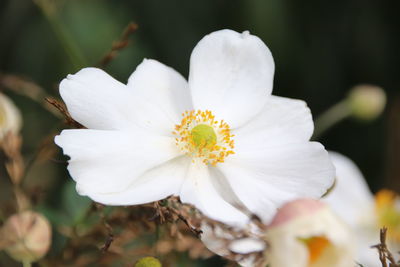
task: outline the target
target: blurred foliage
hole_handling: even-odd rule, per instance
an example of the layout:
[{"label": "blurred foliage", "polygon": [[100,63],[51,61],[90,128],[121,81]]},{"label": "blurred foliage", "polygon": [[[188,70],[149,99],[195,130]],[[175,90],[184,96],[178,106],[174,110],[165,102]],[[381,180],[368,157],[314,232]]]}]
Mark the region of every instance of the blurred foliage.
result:
[{"label": "blurred foliage", "polygon": [[[176,69],[187,77],[190,53],[197,42],[206,34],[222,28],[229,28],[238,31],[248,30],[262,39],[272,51],[276,64],[276,70],[274,94],[303,99],[308,103],[315,117],[345,97],[351,87],[361,83],[375,84],[383,87],[388,95],[388,107],[380,118],[368,124],[353,120],[344,121],[334,127],[319,139],[328,149],[338,151],[352,158],[360,167],[374,192],[384,186],[400,191],[400,166],[397,161],[400,157],[400,82],[398,71],[400,36],[398,32],[400,24],[398,13],[400,2],[392,0],[305,1],[281,0],[212,0],[192,1],[176,0],[118,1],[96,0],[35,0],[50,9],[51,18],[31,0],[1,0],[0,5],[0,75],[12,74],[35,83],[45,94],[58,98],[57,83],[69,73],[73,73],[86,66],[95,66],[110,50],[114,41],[119,39],[125,27],[133,20],[140,28],[130,36],[131,44],[123,49],[106,68],[107,72],[124,83],[143,58],[154,58]],[[59,228],[67,227],[84,232],[93,224],[99,224],[99,214],[86,217],[93,208],[90,200],[76,194],[74,184],[68,176],[62,156],[50,154],[50,159],[34,162],[27,173],[23,185],[26,191],[33,199],[38,210],[45,214],[55,227],[51,255],[59,255],[69,241]],[[52,136],[65,127],[57,117],[42,105],[0,81],[0,90],[5,90],[23,112],[23,154],[28,163],[41,151],[42,139],[52,140]],[[2,220],[14,210],[5,200],[10,199],[11,187],[3,166],[0,169],[0,198],[4,204],[1,208]],[[0,266],[12,266],[11,260],[1,253]],[[212,266],[210,262],[199,266]],[[222,262],[216,261],[215,266],[220,266]]]}]

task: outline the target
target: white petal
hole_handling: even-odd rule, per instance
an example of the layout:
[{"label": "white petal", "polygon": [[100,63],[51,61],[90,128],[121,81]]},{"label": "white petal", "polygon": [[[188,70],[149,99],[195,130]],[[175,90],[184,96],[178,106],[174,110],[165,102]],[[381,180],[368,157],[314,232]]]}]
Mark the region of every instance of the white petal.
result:
[{"label": "white petal", "polygon": [[203,222],[201,226],[202,233],[201,236],[201,240],[206,247],[211,251],[219,255],[224,257],[228,256],[230,252],[228,249],[227,243],[231,242],[234,238],[230,232],[225,229],[220,228],[220,226],[216,225],[211,226],[210,224]]},{"label": "white petal", "polygon": [[184,77],[173,69],[155,60],[151,60],[145,59],[131,75],[128,81],[128,87],[130,87],[135,94],[141,94],[142,98],[155,104],[176,124],[180,122],[182,118],[181,114],[185,111],[193,109],[192,106],[190,93],[187,82]]},{"label": "white petal", "polygon": [[379,243],[379,232],[376,224],[374,198],[360,170],[350,159],[343,155],[336,152],[328,151],[336,170],[336,178],[335,185],[332,191],[325,197],[322,200],[330,205],[335,212],[347,223],[352,226],[357,238],[358,250],[358,254],[356,260],[364,266],[376,267],[381,266],[378,255],[377,250],[370,247]]},{"label": "white petal", "polygon": [[327,203],[328,203],[341,218],[351,225],[355,227],[362,217],[366,215],[368,211],[373,212],[374,204],[373,196],[369,189],[361,172],[355,164],[348,158],[336,152],[328,152],[336,169],[336,179],[335,186],[331,192],[322,200]]},{"label": "white petal", "polygon": [[163,199],[171,195],[178,195],[191,160],[184,156],[183,156],[171,160],[161,165],[151,169],[146,172],[141,176],[137,178],[123,191],[112,193],[103,194],[94,192],[91,194],[91,198],[97,202],[109,205],[133,205],[147,203]]},{"label": "white petal", "polygon": [[296,143],[300,141],[308,141],[311,137],[314,128],[311,113],[309,109],[304,101],[275,96],[271,96],[261,112],[245,125],[231,132],[236,136],[235,141],[235,146],[240,150],[240,146],[245,146],[247,150],[251,147],[258,150],[261,146],[273,146],[292,143]]},{"label": "white petal", "polygon": [[253,234],[242,229],[230,228],[226,225],[218,224],[214,222],[206,222],[202,221],[201,228],[202,232],[201,239],[204,245],[213,252],[228,259],[237,261],[242,266],[265,266],[263,265],[257,265],[262,259],[260,259],[260,255],[249,255],[252,253],[258,253],[265,249],[266,244],[261,237],[251,237]]},{"label": "white petal", "polygon": [[334,174],[334,168],[323,146],[315,142],[306,142],[302,143],[294,144],[266,148],[262,147],[258,150],[254,149],[237,151],[236,154],[229,156],[224,163],[217,166],[225,176],[231,186],[233,191],[246,207],[259,216],[266,222],[268,222],[278,207],[287,201],[302,197],[318,198],[322,196],[333,183]]},{"label": "white petal", "polygon": [[250,238],[244,238],[233,241],[229,246],[230,250],[236,253],[245,254],[263,251],[265,248],[265,242],[259,239],[248,237]]},{"label": "white petal", "polygon": [[204,37],[193,50],[190,61],[190,67],[189,84],[195,109],[210,110],[219,118],[223,118],[233,128],[240,126],[246,122],[259,112],[260,112],[272,90],[274,70],[274,62],[271,54],[268,48],[258,37],[251,35],[247,32],[241,34],[231,30],[221,30],[212,33]]},{"label": "white petal", "polygon": [[68,169],[72,177],[77,183],[77,187],[80,194],[91,196],[95,194],[115,193],[127,190],[131,184],[148,170],[168,161],[180,155],[180,153],[176,147],[173,138],[167,137],[163,137],[137,131],[132,132],[95,130],[81,129],[83,130],[65,130],[58,136],[55,139],[56,144],[63,148],[64,153],[70,157]]},{"label": "white petal", "polygon": [[80,123],[88,128],[97,129],[123,129],[128,127],[130,114],[134,111],[130,102],[133,98],[132,94],[128,90],[125,85],[116,80],[100,69],[94,68],[85,68],[75,74],[67,76],[60,84],[60,94],[67,106],[68,110],[73,118]]},{"label": "white petal", "polygon": [[[60,84],[60,93],[67,106],[68,110],[74,119],[88,128],[104,130],[111,130],[116,129],[120,130],[145,129],[158,133],[170,136],[177,121],[172,120],[158,104],[155,100],[145,98],[145,90],[137,90],[133,92],[125,85],[119,82],[100,69],[92,68],[86,68],[73,75],[69,75]],[[153,85],[149,84],[149,87]]]},{"label": "white petal", "polygon": [[[362,225],[358,225],[353,227],[353,231],[356,236],[357,248],[357,256],[355,257],[355,261],[363,266],[372,267],[381,267],[382,265],[379,259],[378,252],[376,248],[371,247],[380,243],[379,236],[379,231],[378,227],[368,228]],[[389,246],[389,251],[400,251],[398,250],[394,250]]]},{"label": "white petal", "polygon": [[210,171],[208,166],[202,163],[197,163],[197,162],[190,165],[187,176],[180,193],[180,197],[182,202],[191,204],[195,206],[207,216],[213,219],[232,225],[242,225],[248,221],[248,217],[243,213],[226,201],[219,192],[218,192],[213,184],[213,179],[215,178]]}]

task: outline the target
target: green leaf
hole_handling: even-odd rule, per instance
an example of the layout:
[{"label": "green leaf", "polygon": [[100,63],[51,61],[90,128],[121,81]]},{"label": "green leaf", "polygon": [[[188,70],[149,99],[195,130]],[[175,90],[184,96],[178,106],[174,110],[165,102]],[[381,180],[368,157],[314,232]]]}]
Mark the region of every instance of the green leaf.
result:
[{"label": "green leaf", "polygon": [[62,193],[62,204],[63,210],[66,214],[68,218],[68,224],[73,225],[77,224],[82,221],[87,213],[91,206],[92,202],[88,197],[79,196],[75,188],[75,183],[72,181],[68,181],[64,186]]}]

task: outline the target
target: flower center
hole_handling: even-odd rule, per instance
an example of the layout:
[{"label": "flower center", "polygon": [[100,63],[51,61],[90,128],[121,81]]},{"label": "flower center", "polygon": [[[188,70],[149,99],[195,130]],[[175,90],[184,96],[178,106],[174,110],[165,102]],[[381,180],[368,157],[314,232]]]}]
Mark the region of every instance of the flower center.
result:
[{"label": "flower center", "polygon": [[222,120],[221,121],[217,121],[211,111],[191,110],[193,111],[187,111],[182,114],[183,118],[180,124],[176,125],[173,133],[176,137],[176,144],[182,151],[193,158],[193,162],[196,159],[200,159],[203,163],[215,166],[218,162],[224,162],[225,158],[231,154],[235,154],[233,150],[234,146],[233,136],[230,132],[230,128],[228,124]]},{"label": "flower center", "polygon": [[395,192],[388,190],[380,190],[375,196],[375,208],[378,220],[379,227],[386,226],[388,229],[388,238],[396,242],[400,242],[400,198]]},{"label": "flower center", "polygon": [[204,124],[200,124],[196,126],[191,130],[191,134],[192,140],[197,148],[210,148],[214,146],[216,142],[216,135],[214,131],[213,127]]},{"label": "flower center", "polygon": [[330,244],[329,240],[322,236],[313,236],[315,237],[303,238],[299,238],[300,241],[305,244],[307,248],[309,253],[309,264],[311,265],[316,262],[317,262],[325,250],[329,245]]}]

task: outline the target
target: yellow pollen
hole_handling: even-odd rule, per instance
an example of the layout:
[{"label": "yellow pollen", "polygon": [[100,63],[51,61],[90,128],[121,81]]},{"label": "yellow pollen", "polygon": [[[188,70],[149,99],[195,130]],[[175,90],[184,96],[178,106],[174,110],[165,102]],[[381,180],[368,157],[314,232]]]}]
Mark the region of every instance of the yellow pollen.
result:
[{"label": "yellow pollen", "polygon": [[220,162],[224,162],[226,157],[234,153],[233,149],[234,145],[233,135],[231,134],[229,125],[224,120],[217,121],[211,111],[191,110],[193,111],[187,111],[182,114],[183,118],[180,124],[175,126],[174,131],[171,133],[177,138],[175,138],[177,146],[185,153],[193,158],[193,162],[196,158],[206,164],[210,164],[214,166]]}]

